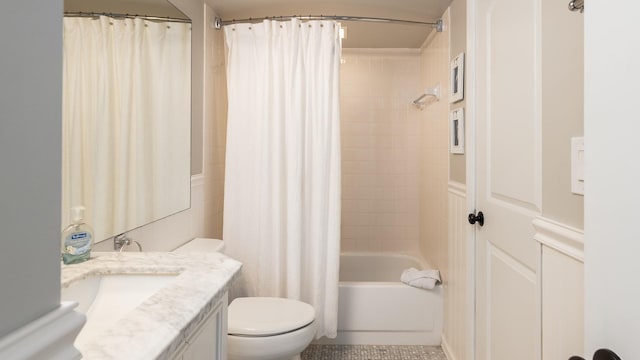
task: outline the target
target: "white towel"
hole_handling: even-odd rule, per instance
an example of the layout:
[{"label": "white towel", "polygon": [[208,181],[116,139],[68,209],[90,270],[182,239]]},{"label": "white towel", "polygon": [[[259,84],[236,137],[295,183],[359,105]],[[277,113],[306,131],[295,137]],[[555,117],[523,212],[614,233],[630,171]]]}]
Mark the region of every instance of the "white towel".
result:
[{"label": "white towel", "polygon": [[406,284],[417,288],[428,289],[433,289],[437,284],[441,283],[440,275],[438,270],[420,270],[413,268],[408,269],[404,270],[401,276],[401,281]]}]

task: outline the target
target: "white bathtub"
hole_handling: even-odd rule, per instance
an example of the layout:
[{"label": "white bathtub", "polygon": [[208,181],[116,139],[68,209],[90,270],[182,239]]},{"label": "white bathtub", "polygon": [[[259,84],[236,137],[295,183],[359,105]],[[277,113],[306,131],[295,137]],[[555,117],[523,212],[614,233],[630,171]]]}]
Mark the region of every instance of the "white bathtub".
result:
[{"label": "white bathtub", "polygon": [[340,267],[338,334],[336,339],[322,339],[316,342],[325,344],[376,345],[440,345],[442,332],[443,310],[442,288],[439,284],[434,290],[426,290],[410,287],[400,282],[400,277],[403,270],[410,267],[425,269],[430,267],[425,261],[408,255],[372,253],[342,253]]}]

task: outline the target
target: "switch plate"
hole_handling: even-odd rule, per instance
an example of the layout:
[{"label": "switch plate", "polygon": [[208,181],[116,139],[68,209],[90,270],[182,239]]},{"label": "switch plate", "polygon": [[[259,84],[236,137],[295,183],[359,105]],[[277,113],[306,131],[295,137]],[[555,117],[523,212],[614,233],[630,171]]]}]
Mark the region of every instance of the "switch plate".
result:
[{"label": "switch plate", "polygon": [[580,195],[584,195],[584,137],[572,137],[571,140],[571,189],[572,193]]}]

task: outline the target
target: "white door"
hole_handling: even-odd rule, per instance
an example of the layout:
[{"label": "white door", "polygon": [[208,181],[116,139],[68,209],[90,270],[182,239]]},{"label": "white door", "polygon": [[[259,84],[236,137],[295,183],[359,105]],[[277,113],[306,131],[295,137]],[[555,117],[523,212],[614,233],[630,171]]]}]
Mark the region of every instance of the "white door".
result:
[{"label": "white door", "polygon": [[484,213],[485,221],[483,228],[476,224],[477,301],[476,306],[476,359],[481,360],[519,360],[540,359],[540,302],[538,297],[540,246],[535,242],[532,221],[541,212],[540,72],[539,19],[540,0],[477,0],[474,19],[476,36],[475,81],[474,91],[476,99],[476,208]]}]

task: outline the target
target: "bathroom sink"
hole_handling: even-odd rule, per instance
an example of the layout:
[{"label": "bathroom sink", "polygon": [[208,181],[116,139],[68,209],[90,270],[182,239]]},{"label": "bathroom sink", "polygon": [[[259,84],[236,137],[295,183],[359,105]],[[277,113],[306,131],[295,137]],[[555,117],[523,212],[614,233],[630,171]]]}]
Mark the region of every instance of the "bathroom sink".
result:
[{"label": "bathroom sink", "polygon": [[125,274],[120,275],[99,275],[91,276],[73,283],[68,287],[61,290],[61,299],[65,301],[75,301],[79,303],[76,311],[86,314],[87,322],[76,339],[76,344],[85,342],[97,334],[113,325],[120,319],[166,285],[173,281],[178,274]]}]

